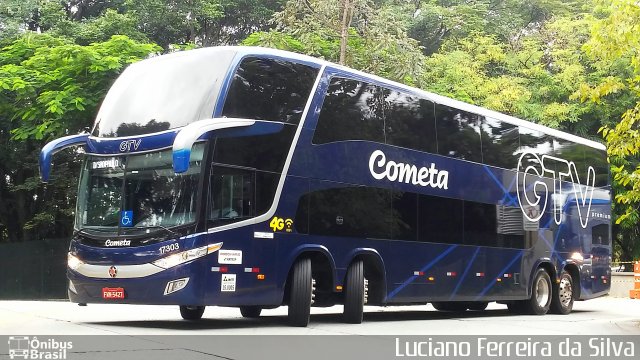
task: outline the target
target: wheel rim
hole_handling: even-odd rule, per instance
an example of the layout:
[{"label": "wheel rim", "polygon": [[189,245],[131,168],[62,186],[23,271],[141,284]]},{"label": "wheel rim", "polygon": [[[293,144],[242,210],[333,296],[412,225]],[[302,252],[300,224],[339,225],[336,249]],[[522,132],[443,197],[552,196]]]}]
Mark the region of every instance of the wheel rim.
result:
[{"label": "wheel rim", "polygon": [[565,277],[561,279],[561,281],[559,285],[559,297],[561,304],[565,308],[569,306],[572,300],[572,285],[570,279]]},{"label": "wheel rim", "polygon": [[536,288],[536,300],[538,304],[540,307],[544,307],[548,304],[550,293],[550,289],[549,284],[545,280],[544,278],[540,278],[537,283]]}]

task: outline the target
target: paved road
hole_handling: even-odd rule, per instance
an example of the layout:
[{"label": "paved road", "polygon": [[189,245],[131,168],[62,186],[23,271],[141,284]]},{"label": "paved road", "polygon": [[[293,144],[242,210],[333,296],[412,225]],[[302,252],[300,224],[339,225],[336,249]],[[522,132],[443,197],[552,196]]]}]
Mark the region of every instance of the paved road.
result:
[{"label": "paved road", "polygon": [[575,304],[573,313],[567,316],[554,315],[538,316],[514,316],[507,312],[506,306],[492,303],[486,311],[458,314],[438,312],[429,305],[385,308],[371,307],[365,309],[364,323],[359,325],[341,323],[342,306],[313,309],[310,326],[306,328],[294,328],[286,326],[286,307],[264,311],[260,319],[245,319],[240,316],[238,309],[230,308],[208,307],[202,321],[188,322],[181,319],[176,306],[105,305],[90,304],[86,307],[59,301],[0,301],[0,334],[7,335],[25,334],[32,335],[97,335],[108,334],[131,335],[211,335],[265,334],[276,335],[340,335],[345,334],[368,335],[440,335],[444,334],[487,335],[640,335],[640,300],[605,297]]}]

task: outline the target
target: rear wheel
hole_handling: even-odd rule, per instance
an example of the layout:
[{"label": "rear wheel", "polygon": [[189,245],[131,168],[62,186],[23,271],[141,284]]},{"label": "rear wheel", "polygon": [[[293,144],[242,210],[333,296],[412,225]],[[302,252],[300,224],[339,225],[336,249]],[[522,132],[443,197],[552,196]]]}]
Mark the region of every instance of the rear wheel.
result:
[{"label": "rear wheel", "polygon": [[348,323],[357,324],[361,323],[363,319],[363,310],[367,295],[367,285],[366,280],[364,277],[364,266],[363,261],[359,260],[352,263],[349,267],[347,272],[345,284],[344,317],[344,321]]},{"label": "rear wheel", "polygon": [[552,295],[552,286],[550,278],[547,272],[543,268],[539,268],[534,277],[531,297],[529,300],[524,302],[524,309],[526,313],[537,315],[544,315],[549,311]]},{"label": "rear wheel", "polygon": [[197,320],[201,319],[204,312],[205,308],[204,306],[180,306],[180,312],[183,319],[188,320]]},{"label": "rear wheel", "polygon": [[552,300],[550,309],[552,313],[565,315],[569,314],[572,310],[573,305],[574,301],[573,292],[573,280],[571,276],[567,271],[563,271],[560,276],[560,281],[553,288]]},{"label": "rear wheel", "polygon": [[459,312],[463,312],[467,310],[467,303],[461,302],[433,302],[432,305],[436,310],[440,311]]},{"label": "rear wheel", "polygon": [[313,298],[313,285],[311,259],[299,259],[294,265],[291,278],[289,304],[288,309],[288,320],[290,325],[295,326],[304,327],[308,325],[310,316],[310,309]]},{"label": "rear wheel", "polygon": [[241,306],[240,309],[241,315],[246,318],[257,318],[260,316],[262,308],[258,306]]},{"label": "rear wheel", "polygon": [[525,304],[526,300],[524,301],[514,301],[507,303],[508,311],[514,314],[523,314],[525,311]]},{"label": "rear wheel", "polygon": [[467,304],[468,309],[474,311],[482,311],[486,309],[488,305],[488,302],[472,302]]}]

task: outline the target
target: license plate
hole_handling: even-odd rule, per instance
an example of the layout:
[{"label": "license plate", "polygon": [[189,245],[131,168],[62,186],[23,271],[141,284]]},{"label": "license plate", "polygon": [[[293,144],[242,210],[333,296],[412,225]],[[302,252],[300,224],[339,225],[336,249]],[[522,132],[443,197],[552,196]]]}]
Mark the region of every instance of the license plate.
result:
[{"label": "license plate", "polygon": [[124,299],[124,288],[102,288],[102,295],[103,299],[109,299],[107,300],[114,299]]}]

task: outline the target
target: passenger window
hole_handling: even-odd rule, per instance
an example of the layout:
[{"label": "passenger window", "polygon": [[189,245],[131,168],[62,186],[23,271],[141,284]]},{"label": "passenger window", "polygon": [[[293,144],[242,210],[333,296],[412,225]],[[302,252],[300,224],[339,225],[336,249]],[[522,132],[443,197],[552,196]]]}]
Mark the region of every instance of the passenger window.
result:
[{"label": "passenger window", "polygon": [[330,83],[323,103],[313,139],[313,144],[320,144],[351,140],[363,140],[384,143],[384,123],[380,88],[360,81],[341,78],[333,78]]},{"label": "passenger window", "polygon": [[517,153],[519,146],[519,136],[518,127],[505,122],[490,118],[485,118],[482,123],[482,149],[483,163],[492,166],[500,167],[506,169],[515,169],[518,163],[519,157]]},{"label": "passenger window", "polygon": [[[302,197],[299,203],[305,205],[308,197],[309,204],[309,233],[317,235],[388,239],[390,238],[390,228],[389,224],[390,214],[390,191],[383,189],[364,187],[341,187],[314,191]],[[321,186],[329,185],[323,182]]]},{"label": "passenger window", "polygon": [[208,194],[207,218],[208,218],[210,225],[219,225],[239,221],[254,216],[254,172],[246,170],[223,166],[213,166],[210,177],[210,188]]},{"label": "passenger window", "polygon": [[480,129],[480,116],[443,105],[436,104],[436,126],[438,153],[445,156],[477,162],[481,162],[482,158]]},{"label": "passenger window", "polygon": [[244,58],[235,73],[225,101],[222,116],[230,117],[277,121],[294,124],[298,124],[314,85],[318,70],[308,66],[289,62],[281,60],[252,57]]},{"label": "passenger window", "polygon": [[391,205],[391,229],[392,239],[400,240],[415,241],[417,240],[418,225],[417,220],[418,208],[418,194],[398,191],[394,191],[390,193],[392,198]]},{"label": "passenger window", "polygon": [[597,149],[590,147],[584,146],[585,156],[585,160],[586,164],[591,166],[594,168],[596,176],[595,185],[597,187],[606,187],[609,183],[609,167],[607,159],[606,151]]},{"label": "passenger window", "polygon": [[429,242],[455,244],[463,244],[463,201],[456,199],[424,195],[418,195],[418,240],[421,242]]},{"label": "passenger window", "polygon": [[394,90],[384,90],[384,112],[386,139],[388,144],[425,152],[436,153],[436,137],[435,128],[434,105],[431,101]]}]

